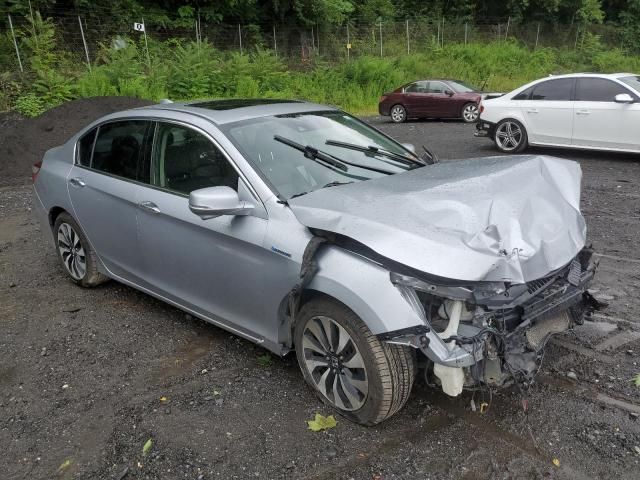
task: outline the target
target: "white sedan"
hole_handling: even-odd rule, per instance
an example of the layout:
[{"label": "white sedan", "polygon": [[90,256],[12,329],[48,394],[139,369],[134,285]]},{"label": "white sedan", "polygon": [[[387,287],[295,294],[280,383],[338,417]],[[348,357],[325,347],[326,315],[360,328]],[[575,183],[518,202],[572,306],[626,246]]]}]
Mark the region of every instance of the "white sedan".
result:
[{"label": "white sedan", "polygon": [[506,153],[522,152],[528,145],[633,152],[640,152],[640,75],[627,73],[615,74],[599,74],[581,73],[555,76],[534,81],[503,96],[483,101],[480,108],[481,113],[477,126],[476,136],[491,138],[499,150]]}]

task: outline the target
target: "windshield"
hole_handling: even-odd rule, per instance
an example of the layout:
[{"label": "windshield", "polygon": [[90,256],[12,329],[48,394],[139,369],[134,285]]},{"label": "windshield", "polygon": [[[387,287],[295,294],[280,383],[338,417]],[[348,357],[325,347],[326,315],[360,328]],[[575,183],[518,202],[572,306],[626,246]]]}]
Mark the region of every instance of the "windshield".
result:
[{"label": "windshield", "polygon": [[618,79],[633,88],[636,92],[640,94],[640,76],[630,76],[626,77],[622,77]]},{"label": "windshield", "polygon": [[457,92],[462,93],[473,92],[478,91],[478,89],[464,82],[457,80],[455,81],[450,81],[448,82]]},{"label": "windshield", "polygon": [[[417,160],[413,166],[399,158],[395,160],[389,155],[372,154],[333,144],[332,140],[365,147],[373,147],[404,157],[413,155],[402,147],[362,122],[343,112],[329,111],[281,115],[256,118],[223,126],[228,137],[243,154],[266,177],[282,198],[287,199],[325,187],[369,179],[405,171],[420,165]],[[304,147],[310,147],[305,154]]]}]

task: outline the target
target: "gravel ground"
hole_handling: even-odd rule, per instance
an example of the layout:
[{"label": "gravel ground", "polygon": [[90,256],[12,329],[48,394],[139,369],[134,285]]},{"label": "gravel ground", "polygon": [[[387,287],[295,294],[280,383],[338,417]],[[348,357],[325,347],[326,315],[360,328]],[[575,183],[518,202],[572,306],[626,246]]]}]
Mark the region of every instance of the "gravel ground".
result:
[{"label": "gravel ground", "polygon": [[[556,338],[549,347],[539,382],[527,392],[530,412],[525,416],[517,388],[496,393],[486,414],[471,411],[469,392],[453,400],[418,381],[406,408],[388,422],[368,429],[339,418],[337,428],[316,434],[308,430],[305,421],[316,413],[331,414],[304,384],[294,358],[265,358],[263,350],[130,288],[111,282],[93,290],[82,290],[66,280],[30,211],[31,191],[21,176],[0,188],[0,470],[2,479],[245,479],[481,479],[604,478],[637,479],[640,475],[640,389],[632,385],[640,350],[640,299],[639,206],[640,161],[637,157],[552,150],[543,153],[579,160],[583,169],[583,209],[588,221],[590,238],[602,259],[594,288],[611,306],[574,332]],[[472,137],[473,127],[456,122],[414,122],[396,126],[375,117],[368,120],[400,141],[429,145],[445,159],[494,155],[490,142]],[[153,444],[145,456],[142,447],[150,438]]]}]

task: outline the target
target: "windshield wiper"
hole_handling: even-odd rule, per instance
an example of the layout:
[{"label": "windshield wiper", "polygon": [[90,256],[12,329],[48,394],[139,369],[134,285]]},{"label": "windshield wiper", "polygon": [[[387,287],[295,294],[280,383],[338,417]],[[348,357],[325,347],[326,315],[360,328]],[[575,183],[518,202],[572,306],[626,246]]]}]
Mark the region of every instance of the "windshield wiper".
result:
[{"label": "windshield wiper", "polygon": [[414,168],[418,166],[424,166],[424,163],[418,159],[398,153],[389,151],[375,146],[364,146],[333,140],[328,140],[324,143],[328,145],[362,152],[369,156],[381,155]]},{"label": "windshield wiper", "polygon": [[305,157],[315,161],[320,164],[324,165],[326,163],[345,172],[349,171],[347,165],[372,171],[383,174],[394,174],[395,172],[370,166],[360,164],[337,158],[334,156],[308,145],[305,146],[286,138],[276,135],[275,134],[274,139],[303,153]]},{"label": "windshield wiper", "polygon": [[313,160],[319,163],[323,162],[333,167],[346,172],[348,168],[346,164],[323,152],[309,145],[305,146],[291,140],[278,135],[273,136],[274,140],[275,140],[302,152],[306,158]]},{"label": "windshield wiper", "polygon": [[332,181],[322,186],[322,188],[332,187],[337,186],[349,184],[354,182],[350,181],[345,182],[341,181]]}]

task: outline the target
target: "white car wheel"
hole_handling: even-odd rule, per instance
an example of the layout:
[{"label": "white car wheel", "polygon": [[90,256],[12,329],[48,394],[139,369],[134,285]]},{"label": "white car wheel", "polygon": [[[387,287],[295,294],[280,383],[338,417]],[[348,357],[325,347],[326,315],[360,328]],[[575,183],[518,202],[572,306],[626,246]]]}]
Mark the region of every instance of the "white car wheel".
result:
[{"label": "white car wheel", "polygon": [[507,119],[500,122],[496,127],[494,137],[494,142],[499,150],[505,153],[516,153],[522,151],[527,145],[527,134],[523,125],[518,121],[511,119]]}]

